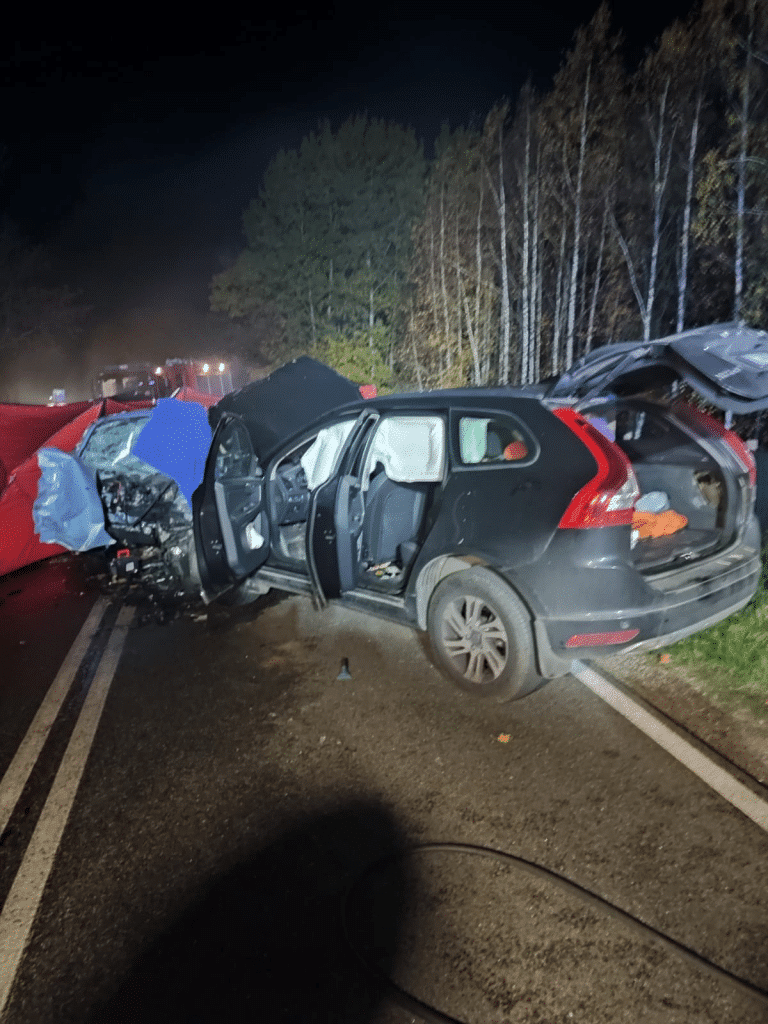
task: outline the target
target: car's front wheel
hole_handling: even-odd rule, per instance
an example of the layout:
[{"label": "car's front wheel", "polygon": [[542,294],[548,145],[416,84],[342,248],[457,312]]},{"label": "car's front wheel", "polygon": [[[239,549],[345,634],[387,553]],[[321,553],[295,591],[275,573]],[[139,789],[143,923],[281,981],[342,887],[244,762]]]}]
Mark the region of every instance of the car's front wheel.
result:
[{"label": "car's front wheel", "polygon": [[492,573],[481,568],[473,568],[447,576],[433,591],[428,610],[428,631],[436,662],[461,689],[476,696],[505,701],[528,693],[540,682],[534,671],[534,656],[530,619],[523,604],[506,584]]}]

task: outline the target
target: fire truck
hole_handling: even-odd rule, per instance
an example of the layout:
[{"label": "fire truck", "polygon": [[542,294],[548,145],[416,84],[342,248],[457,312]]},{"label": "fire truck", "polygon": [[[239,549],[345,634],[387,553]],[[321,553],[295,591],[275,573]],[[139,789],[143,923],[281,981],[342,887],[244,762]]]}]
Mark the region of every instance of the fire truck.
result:
[{"label": "fire truck", "polygon": [[94,399],[111,398],[122,400],[148,398],[152,399],[170,397],[181,388],[190,388],[201,393],[219,398],[248,382],[248,376],[237,359],[222,360],[216,356],[204,359],[169,359],[161,364],[141,362],[105,366],[93,381],[93,395]]}]

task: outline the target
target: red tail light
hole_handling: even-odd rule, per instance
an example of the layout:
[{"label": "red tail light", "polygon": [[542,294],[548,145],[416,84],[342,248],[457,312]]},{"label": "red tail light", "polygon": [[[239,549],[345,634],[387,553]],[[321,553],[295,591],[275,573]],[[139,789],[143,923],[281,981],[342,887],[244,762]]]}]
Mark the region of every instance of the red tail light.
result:
[{"label": "red tail light", "polygon": [[727,428],[712,416],[684,402],[678,402],[673,407],[674,414],[697,427],[703,432],[722,439],[729,447],[738,461],[749,474],[751,486],[755,488],[757,480],[756,462],[752,454],[738,436]]},{"label": "red tail light", "polygon": [[559,527],[580,529],[624,525],[631,525],[634,505],[641,494],[630,462],[625,453],[572,408],[554,409],[554,414],[577,435],[590,451],[598,465],[598,472],[573,498],[560,521]]}]

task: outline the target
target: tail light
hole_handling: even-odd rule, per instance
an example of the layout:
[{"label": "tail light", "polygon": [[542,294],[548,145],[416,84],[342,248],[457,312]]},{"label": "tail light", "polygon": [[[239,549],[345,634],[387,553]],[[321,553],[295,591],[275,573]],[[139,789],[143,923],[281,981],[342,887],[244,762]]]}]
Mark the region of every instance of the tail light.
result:
[{"label": "tail light", "polygon": [[580,529],[624,525],[631,525],[634,505],[641,494],[630,461],[622,450],[573,409],[561,408],[554,410],[554,414],[579,437],[594,457],[598,467],[597,473],[573,498],[561,519],[558,527]]},{"label": "tail light", "polygon": [[751,487],[756,487],[757,477],[756,463],[752,454],[741,439],[712,416],[684,402],[674,404],[673,413],[685,421],[695,426],[704,433],[714,436],[722,440],[728,445],[738,462],[749,475]]}]

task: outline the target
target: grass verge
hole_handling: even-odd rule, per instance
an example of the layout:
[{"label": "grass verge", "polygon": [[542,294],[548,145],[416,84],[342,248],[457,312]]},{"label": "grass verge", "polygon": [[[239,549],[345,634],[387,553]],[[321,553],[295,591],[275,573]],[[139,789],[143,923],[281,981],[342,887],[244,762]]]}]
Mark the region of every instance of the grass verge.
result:
[{"label": "grass verge", "polygon": [[745,608],[714,626],[665,649],[661,656],[662,661],[667,654],[671,663],[692,669],[700,682],[702,690],[729,707],[745,709],[760,720],[768,720],[768,545],[763,550],[763,570],[759,586],[754,598]]}]

